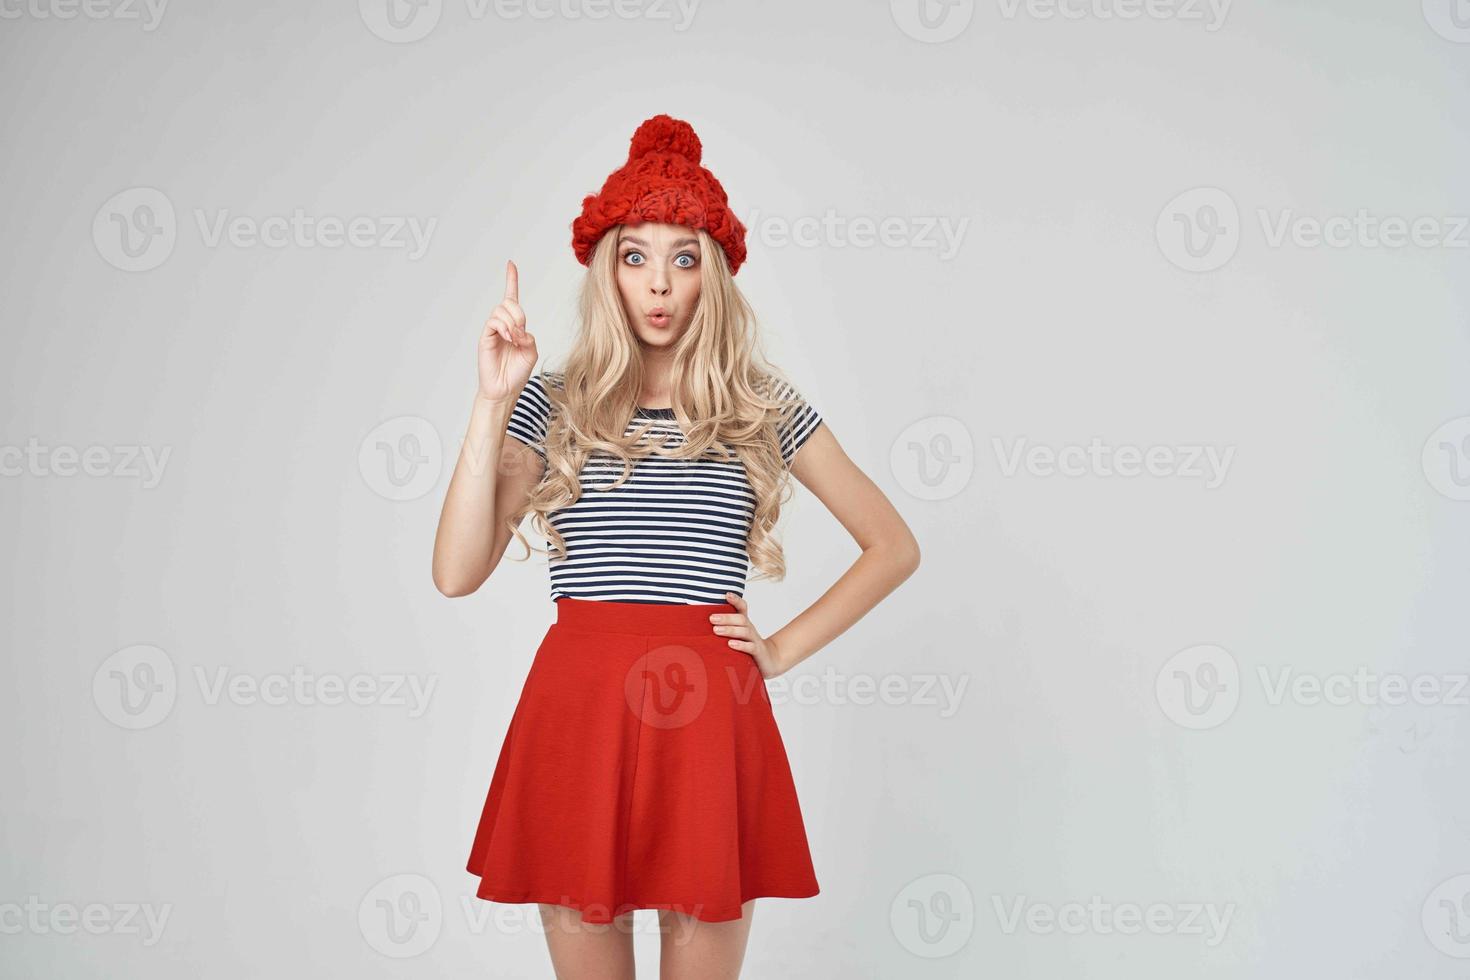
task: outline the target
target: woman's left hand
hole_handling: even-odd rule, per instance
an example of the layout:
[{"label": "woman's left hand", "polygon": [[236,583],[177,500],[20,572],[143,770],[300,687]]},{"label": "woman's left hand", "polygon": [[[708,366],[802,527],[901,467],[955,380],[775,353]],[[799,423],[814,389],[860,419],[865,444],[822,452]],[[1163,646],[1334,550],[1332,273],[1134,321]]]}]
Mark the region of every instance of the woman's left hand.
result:
[{"label": "woman's left hand", "polygon": [[779,675],[787,669],[774,642],[762,637],[757,631],[747,615],[748,604],[744,598],[727,591],[726,596],[728,602],[735,607],[736,613],[712,614],[710,618],[713,630],[717,635],[728,637],[728,644],[731,648],[751,655],[766,680]]}]

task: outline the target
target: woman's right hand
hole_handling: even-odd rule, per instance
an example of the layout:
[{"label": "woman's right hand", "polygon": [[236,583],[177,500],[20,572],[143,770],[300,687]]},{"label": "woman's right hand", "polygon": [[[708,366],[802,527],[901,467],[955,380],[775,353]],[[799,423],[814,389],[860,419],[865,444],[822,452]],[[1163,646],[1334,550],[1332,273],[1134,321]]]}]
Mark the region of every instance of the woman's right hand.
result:
[{"label": "woman's right hand", "polygon": [[507,261],[505,295],[487,319],[478,347],[479,396],[491,401],[503,401],[517,396],[520,390],[528,381],[538,357],[535,337],[526,330],[526,317],[518,301],[518,270],[513,262]]}]

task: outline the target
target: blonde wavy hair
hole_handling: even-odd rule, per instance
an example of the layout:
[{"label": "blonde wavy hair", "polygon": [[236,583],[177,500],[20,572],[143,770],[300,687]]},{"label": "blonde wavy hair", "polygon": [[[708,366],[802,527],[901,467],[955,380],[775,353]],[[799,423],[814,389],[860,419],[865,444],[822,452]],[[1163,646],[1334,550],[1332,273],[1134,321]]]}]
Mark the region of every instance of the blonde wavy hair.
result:
[{"label": "blonde wavy hair", "polygon": [[[648,456],[690,460],[707,456],[742,463],[756,503],[745,550],[758,579],[781,580],[785,574],[784,551],[775,533],[781,510],[795,492],[780,452],[780,425],[799,404],[794,387],[764,356],[755,314],[733,280],[722,248],[704,230],[697,231],[701,252],[700,294],[690,325],[673,350],[671,405],[686,442],[668,451],[657,439],[638,443],[647,426],[641,424],[625,435],[643,385],[643,367],[635,334],[626,316],[615,278],[621,225],[605,232],[594,249],[580,295],[578,330],[561,371],[542,371],[551,408],[545,438],[546,472],[531,492],[527,508],[507,521],[511,533],[526,547],[525,561],[535,551],[551,557],[565,555],[565,540],[548,519],[552,512],[575,503],[583,495],[579,475],[585,462],[595,454],[623,461],[623,472],[602,490],[615,489],[631,476],[633,462]],[[519,528],[528,513],[534,527],[548,538],[548,549],[533,548]]]}]

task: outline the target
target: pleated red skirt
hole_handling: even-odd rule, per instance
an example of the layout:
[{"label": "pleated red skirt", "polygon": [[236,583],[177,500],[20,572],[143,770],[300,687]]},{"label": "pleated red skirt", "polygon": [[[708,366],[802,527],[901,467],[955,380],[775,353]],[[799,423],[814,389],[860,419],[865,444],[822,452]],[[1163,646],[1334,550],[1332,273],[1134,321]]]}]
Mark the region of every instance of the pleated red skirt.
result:
[{"label": "pleated red skirt", "polygon": [[668,605],[559,598],[556,618],[536,652],[500,751],[466,868],[480,879],[477,897],[501,903],[549,903],[577,909],[583,922],[604,923],[635,909],[669,909],[712,922],[740,919],[744,902],[757,897],[809,898],[819,892],[789,763],[761,673],[751,656],[728,646],[728,638],[713,633],[709,614],[735,612],[731,604]]}]

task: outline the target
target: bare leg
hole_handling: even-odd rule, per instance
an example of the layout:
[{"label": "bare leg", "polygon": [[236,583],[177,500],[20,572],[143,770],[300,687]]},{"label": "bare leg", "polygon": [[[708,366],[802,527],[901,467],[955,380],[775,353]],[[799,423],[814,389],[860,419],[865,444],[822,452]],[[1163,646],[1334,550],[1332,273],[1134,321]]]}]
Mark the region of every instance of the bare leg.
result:
[{"label": "bare leg", "polygon": [[579,911],[567,907],[542,903],[539,907],[556,980],[632,980],[635,976],[635,962],[632,938],[633,918],[631,913],[616,917],[611,924],[582,923]]},{"label": "bare leg", "polygon": [[660,980],[736,980],[739,976],[752,923],[754,899],[742,905],[742,919],[713,923],[665,910],[659,911],[661,938]]}]

